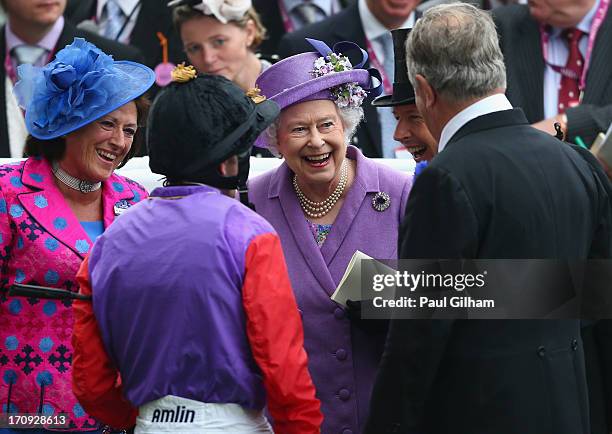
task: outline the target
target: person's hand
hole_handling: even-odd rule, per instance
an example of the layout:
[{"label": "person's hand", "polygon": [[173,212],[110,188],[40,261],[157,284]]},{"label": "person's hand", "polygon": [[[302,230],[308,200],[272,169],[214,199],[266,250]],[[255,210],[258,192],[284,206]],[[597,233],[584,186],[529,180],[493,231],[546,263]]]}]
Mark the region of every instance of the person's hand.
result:
[{"label": "person's hand", "polygon": [[557,122],[561,124],[561,127],[565,135],[567,135],[566,117],[561,114],[554,117],[542,120],[533,124],[532,123],[532,127],[548,133],[552,135],[556,135],[556,131],[553,125]]}]

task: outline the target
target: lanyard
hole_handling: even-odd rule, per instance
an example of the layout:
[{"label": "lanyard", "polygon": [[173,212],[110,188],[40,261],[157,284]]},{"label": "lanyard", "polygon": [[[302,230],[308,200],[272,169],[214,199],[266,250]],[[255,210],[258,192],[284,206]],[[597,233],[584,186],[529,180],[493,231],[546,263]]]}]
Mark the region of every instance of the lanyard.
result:
[{"label": "lanyard", "polygon": [[[283,23],[286,33],[294,32],[295,26],[293,22],[290,17],[283,0],[278,0],[278,5],[282,18]],[[332,1],[331,6],[331,12],[330,16],[334,15],[335,13],[334,1]]]},{"label": "lanyard", "polygon": [[391,83],[385,70],[381,63],[377,57],[375,52],[369,39],[366,36],[366,44],[368,55],[370,60],[370,64],[380,72],[382,79],[384,89],[385,93],[389,95],[393,93],[393,88]]},{"label": "lanyard", "polygon": [[579,85],[580,93],[580,99],[582,99],[586,83],[586,78],[594,47],[597,34],[606,16],[610,4],[610,0],[600,0],[600,4],[593,19],[589,33],[589,36],[585,61],[581,77],[576,77],[576,74],[564,67],[551,64],[547,59],[549,40],[550,36],[544,25],[540,25],[542,51],[545,63],[558,73],[570,79],[580,79]]},{"label": "lanyard", "polygon": [[[6,74],[11,80],[14,86],[18,79],[17,73],[13,65],[12,59],[7,47],[6,51],[4,67]],[[48,55],[46,61],[43,63],[47,64],[52,58],[54,54],[54,51],[50,51]]]}]

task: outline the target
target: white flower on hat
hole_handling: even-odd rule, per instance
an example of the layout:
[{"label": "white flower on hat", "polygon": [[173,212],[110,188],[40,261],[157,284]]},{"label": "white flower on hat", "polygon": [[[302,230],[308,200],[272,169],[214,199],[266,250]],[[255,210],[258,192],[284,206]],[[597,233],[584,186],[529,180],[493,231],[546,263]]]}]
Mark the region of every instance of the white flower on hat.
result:
[{"label": "white flower on hat", "polygon": [[228,21],[238,21],[242,19],[250,8],[251,8],[252,4],[251,0],[203,0],[200,4],[195,5],[194,8],[199,10],[208,15],[212,15],[225,25]]}]

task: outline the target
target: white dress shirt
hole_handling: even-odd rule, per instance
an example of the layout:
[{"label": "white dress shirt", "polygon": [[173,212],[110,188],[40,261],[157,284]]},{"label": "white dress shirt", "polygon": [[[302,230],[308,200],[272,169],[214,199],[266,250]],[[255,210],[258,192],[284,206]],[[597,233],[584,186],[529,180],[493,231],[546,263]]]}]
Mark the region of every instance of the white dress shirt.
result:
[{"label": "white dress shirt", "polygon": [[[544,75],[544,115],[545,119],[552,118],[558,114],[558,95],[561,82],[561,74],[557,72],[546,63]],[[563,29],[553,28],[549,38],[546,58],[551,64],[563,67],[566,65],[569,54],[569,49],[566,41],[562,36]],[[576,28],[580,30],[586,34],[581,39],[579,43],[579,50],[586,61],[586,56],[590,29],[595,14],[600,3],[600,0],[596,0],[593,6],[578,24]]]},{"label": "white dress shirt", "polygon": [[478,117],[494,112],[508,110],[513,108],[511,104],[504,94],[499,93],[482,99],[465,108],[448,121],[442,131],[438,147],[438,153],[442,152],[452,137],[466,124],[470,121]]}]

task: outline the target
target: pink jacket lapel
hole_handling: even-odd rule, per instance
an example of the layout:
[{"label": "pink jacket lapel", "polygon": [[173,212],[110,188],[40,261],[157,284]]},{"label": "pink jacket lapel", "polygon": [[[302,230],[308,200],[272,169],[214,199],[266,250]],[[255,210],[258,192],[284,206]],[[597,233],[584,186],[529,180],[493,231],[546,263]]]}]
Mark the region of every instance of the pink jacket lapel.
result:
[{"label": "pink jacket lapel", "polygon": [[[25,164],[21,180],[23,184],[32,190],[19,195],[19,200],[25,210],[32,216],[34,220],[55,238],[69,248],[80,257],[84,258],[93,244],[56,185],[50,164],[46,159],[29,158]],[[115,217],[115,206],[129,206],[126,201],[133,199],[135,195],[126,181],[113,174],[109,179],[103,182],[102,193],[104,228],[108,227]]]}]

